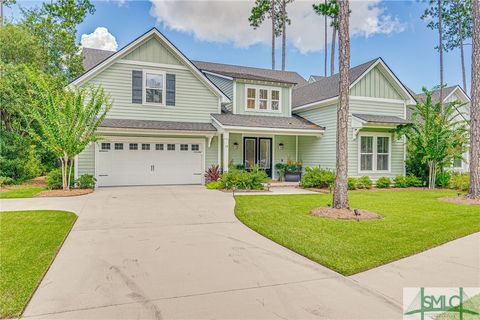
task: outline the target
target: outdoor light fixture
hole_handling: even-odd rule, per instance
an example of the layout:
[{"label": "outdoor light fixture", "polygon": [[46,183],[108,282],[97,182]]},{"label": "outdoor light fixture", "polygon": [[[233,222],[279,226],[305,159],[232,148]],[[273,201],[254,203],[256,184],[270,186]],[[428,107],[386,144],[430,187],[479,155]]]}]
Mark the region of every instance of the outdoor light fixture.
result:
[{"label": "outdoor light fixture", "polygon": [[234,142],[233,144],[234,148],[234,150],[237,150],[239,145],[238,142]]},{"label": "outdoor light fixture", "polygon": [[283,150],[284,148],[284,144],[283,143],[279,143],[278,148],[279,146],[279,150]]}]

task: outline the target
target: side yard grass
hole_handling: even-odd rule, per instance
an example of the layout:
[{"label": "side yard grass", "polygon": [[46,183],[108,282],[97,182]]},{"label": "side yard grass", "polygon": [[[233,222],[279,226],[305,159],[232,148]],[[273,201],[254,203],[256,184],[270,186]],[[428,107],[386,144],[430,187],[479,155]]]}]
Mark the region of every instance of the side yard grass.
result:
[{"label": "side yard grass", "polygon": [[8,211],[0,212],[0,318],[15,317],[20,316],[25,306],[52,262],[76,219],[76,215],[72,212],[45,210],[37,211]]},{"label": "side yard grass", "polygon": [[41,186],[24,186],[26,187],[21,187],[12,189],[7,191],[0,192],[0,199],[22,198],[31,198],[45,189],[45,187]]},{"label": "side yard grass", "polygon": [[331,200],[332,196],[328,194],[308,195],[268,195],[236,196],[236,216],[247,226],[268,238],[308,258],[345,275],[351,275],[425,250],[466,235],[480,231],[480,206],[455,204],[437,200],[438,197],[455,196],[455,192],[445,191],[397,190],[395,191],[361,192],[350,192],[350,207],[372,211],[383,215],[384,219],[359,221],[351,220],[334,220],[313,216],[309,213],[311,209],[327,205]]}]

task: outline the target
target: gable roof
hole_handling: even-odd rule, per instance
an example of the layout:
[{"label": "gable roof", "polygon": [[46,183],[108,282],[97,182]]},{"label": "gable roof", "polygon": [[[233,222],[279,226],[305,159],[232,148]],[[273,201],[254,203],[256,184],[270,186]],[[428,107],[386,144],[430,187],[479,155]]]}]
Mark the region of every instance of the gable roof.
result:
[{"label": "gable roof", "polygon": [[110,51],[92,48],[83,47],[82,49],[83,57],[83,64],[84,70],[85,72],[91,69],[101,62],[109,57],[115,53],[115,51]]},{"label": "gable roof", "polygon": [[192,72],[200,80],[213,92],[218,96],[222,98],[222,102],[230,102],[230,99],[214,84],[177,48],[157,29],[154,27],[118,51],[114,53],[72,81],[69,85],[78,85],[87,80],[96,73],[101,71],[123,56],[131,52],[148,39],[155,37],[166,45],[167,48],[172,51],[173,54],[177,56],[179,60],[183,62]]},{"label": "gable roof", "polygon": [[[294,88],[292,95],[292,107],[295,108],[306,106],[326,100],[338,97],[339,93],[339,86],[340,76],[338,72],[332,76],[323,78],[305,85]],[[410,99],[413,104],[415,98],[401,82],[385,63],[382,58],[379,57],[349,69],[349,76],[350,88],[351,88],[372,69],[378,65],[384,69],[394,81],[397,87],[400,88],[404,95]]]},{"label": "gable roof", "polygon": [[323,79],[327,77],[315,75],[311,75],[309,78],[308,82],[310,83],[318,81]]},{"label": "gable roof", "polygon": [[233,78],[250,80],[271,81],[284,83],[302,85],[308,82],[296,72],[275,70],[260,68],[242,66],[209,62],[201,61],[192,61],[200,70]]},{"label": "gable roof", "polygon": [[[443,93],[444,101],[453,93],[458,90],[465,96],[466,100],[470,101],[470,99],[460,86],[456,85],[452,86],[443,88]],[[439,101],[440,97],[440,89],[436,89],[431,91],[432,97],[432,102],[436,103],[437,102]],[[416,97],[417,101],[422,102],[425,100],[426,96],[423,92],[422,93],[416,94]]]}]

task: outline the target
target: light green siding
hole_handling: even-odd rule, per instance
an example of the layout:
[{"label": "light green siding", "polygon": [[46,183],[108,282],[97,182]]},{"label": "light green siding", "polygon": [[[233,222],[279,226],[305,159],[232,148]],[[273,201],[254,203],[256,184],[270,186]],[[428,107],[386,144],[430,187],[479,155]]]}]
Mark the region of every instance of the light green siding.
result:
[{"label": "light green siding", "polygon": [[[243,164],[243,142],[242,135],[237,133],[230,133],[229,136],[229,162],[233,162],[234,165],[241,164]],[[238,143],[237,147],[236,145],[235,147],[234,143]]]},{"label": "light green siding", "polygon": [[167,64],[180,65],[182,64],[173,53],[172,53],[157,40],[152,38],[142,44],[137,48],[133,51],[123,57],[123,59],[130,60],[155,63]]},{"label": "light green siding", "polygon": [[210,147],[208,147],[208,139],[206,140],[205,147],[205,169],[206,169],[212,165],[219,165],[221,164],[218,158],[218,145],[219,137],[213,137]]},{"label": "light green siding", "polygon": [[78,163],[78,177],[84,174],[96,175],[95,174],[95,147],[94,143],[90,143],[84,150],[84,151],[79,154],[77,159]]},{"label": "light green siding", "polygon": [[[248,84],[244,82],[236,80],[233,84],[236,86],[235,91],[235,100],[236,106],[235,106],[237,114],[262,115],[269,116],[291,116],[290,107],[291,109],[290,100],[290,92],[291,88],[279,85],[271,85],[263,84],[259,82],[249,82]],[[281,88],[281,113],[277,112],[246,111],[246,95],[245,88],[247,84],[260,85],[258,86],[267,87]]]},{"label": "light green siding", "polygon": [[[274,155],[273,159],[274,161],[273,166],[274,168],[276,163],[285,163],[289,160],[296,160],[296,140],[295,136],[290,136],[275,135],[273,143],[274,143],[273,147]],[[283,149],[282,151],[278,145],[283,144]]]},{"label": "light green siding", "polygon": [[93,78],[90,82],[102,86],[107,93],[110,94],[113,100],[113,105],[106,118],[129,119],[154,120],[162,121],[211,122],[211,113],[218,113],[218,97],[213,94],[201,81],[188,70],[148,67],[149,70],[154,70],[165,71],[176,75],[176,105],[165,107],[152,105],[132,104],[132,70],[141,70],[145,67],[119,63],[116,63]]},{"label": "light green siding", "polygon": [[207,78],[215,84],[229,99],[232,99],[233,95],[233,80],[228,79],[210,74],[205,74]]},{"label": "light green siding", "polygon": [[375,67],[367,74],[350,90],[350,94],[354,96],[373,97],[377,98],[392,99],[402,99],[401,95],[397,91],[388,80],[379,68]]}]

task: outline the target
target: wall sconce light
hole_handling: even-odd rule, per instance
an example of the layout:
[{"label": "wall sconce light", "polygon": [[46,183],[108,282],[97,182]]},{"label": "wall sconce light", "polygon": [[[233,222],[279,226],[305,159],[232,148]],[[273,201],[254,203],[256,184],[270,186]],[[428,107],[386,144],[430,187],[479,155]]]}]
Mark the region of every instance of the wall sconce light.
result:
[{"label": "wall sconce light", "polygon": [[234,148],[234,150],[238,150],[238,146],[239,146],[238,142],[234,142],[233,144]]},{"label": "wall sconce light", "polygon": [[284,148],[284,144],[283,143],[279,143],[278,148],[279,146],[279,150],[283,150]]}]

